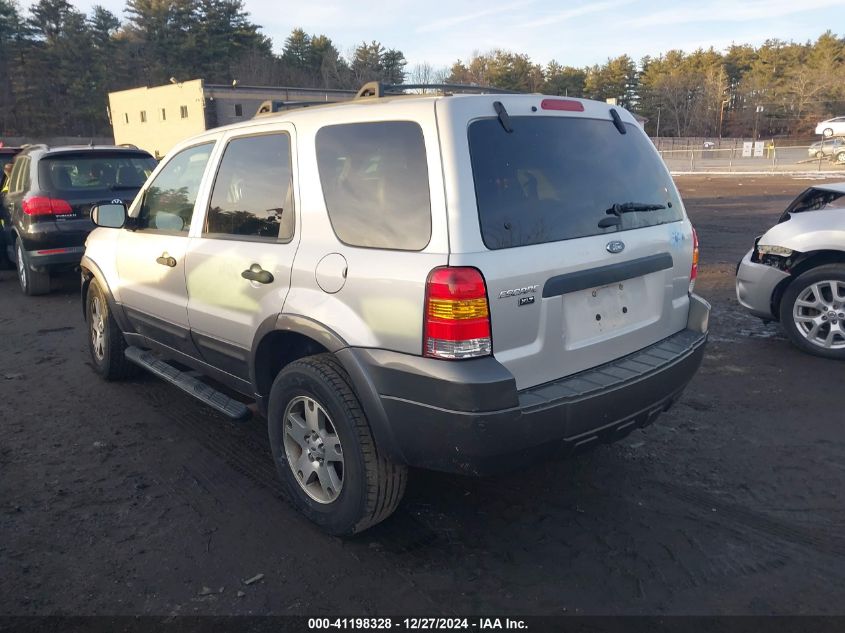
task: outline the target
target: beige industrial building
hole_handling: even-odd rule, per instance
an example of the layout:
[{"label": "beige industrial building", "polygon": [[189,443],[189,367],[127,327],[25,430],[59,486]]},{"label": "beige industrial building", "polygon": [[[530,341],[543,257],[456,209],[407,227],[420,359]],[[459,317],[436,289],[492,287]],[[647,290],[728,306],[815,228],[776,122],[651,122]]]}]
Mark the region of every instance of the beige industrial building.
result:
[{"label": "beige industrial building", "polygon": [[152,87],[143,87],[109,93],[109,112],[116,144],[132,144],[161,158],[177,143],[191,136],[212,128],[253,118],[263,103],[271,101],[273,110],[308,103],[313,104],[351,99],[356,93],[344,90],[205,84],[202,78]]}]

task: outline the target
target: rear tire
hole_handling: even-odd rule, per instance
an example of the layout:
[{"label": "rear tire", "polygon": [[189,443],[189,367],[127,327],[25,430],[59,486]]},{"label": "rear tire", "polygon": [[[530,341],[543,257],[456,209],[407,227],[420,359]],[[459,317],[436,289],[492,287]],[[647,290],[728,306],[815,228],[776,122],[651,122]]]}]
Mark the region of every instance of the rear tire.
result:
[{"label": "rear tire", "polygon": [[91,280],[86,296],[85,312],[88,334],[88,346],[94,369],[103,378],[108,381],[118,381],[129,377],[137,373],[137,367],[128,360],[125,355],[125,350],[127,346],[125,339],[110,311],[105,295],[96,280]]},{"label": "rear tire", "polygon": [[845,164],[845,152],[841,152],[836,155],[836,159],[838,163],[843,164]]},{"label": "rear tire", "polygon": [[18,278],[22,292],[28,296],[34,296],[46,294],[50,292],[50,276],[48,271],[37,271],[32,269],[27,254],[22,245],[21,238],[17,236],[15,245],[16,259],[16,266],[18,274]]},{"label": "rear tire", "polygon": [[825,137],[829,137],[833,136],[833,129],[831,128],[827,128],[823,130],[823,136]]},{"label": "rear tire", "polygon": [[[845,264],[828,264],[811,269],[798,276],[785,290],[780,306],[780,320],[786,333],[794,345],[803,351],[819,356],[832,359],[845,360]],[[829,346],[825,346],[826,340],[830,341]]]},{"label": "rear tire", "polygon": [[338,361],[328,353],[297,360],[285,367],[275,379],[271,389],[268,410],[268,431],[274,462],[291,500],[304,515],[329,534],[343,536],[360,532],[389,517],[397,507],[404,493],[407,477],[407,467],[389,461],[378,453],[368,421],[353,390],[348,376]]}]

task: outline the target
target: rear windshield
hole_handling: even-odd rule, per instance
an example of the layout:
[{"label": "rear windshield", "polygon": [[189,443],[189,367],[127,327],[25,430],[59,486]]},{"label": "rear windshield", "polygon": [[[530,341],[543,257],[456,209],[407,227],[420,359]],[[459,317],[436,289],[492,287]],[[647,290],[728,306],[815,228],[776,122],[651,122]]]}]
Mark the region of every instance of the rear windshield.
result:
[{"label": "rear windshield", "polygon": [[71,154],[65,154],[44,157],[39,164],[39,179],[41,187],[47,190],[82,194],[89,191],[113,191],[139,189],[156,166],[156,161],[151,157],[140,154],[130,154],[125,153]]},{"label": "rear windshield", "polygon": [[[632,125],[627,124],[628,134],[621,134],[611,121],[568,117],[511,117],[512,133],[507,133],[497,118],[475,120],[469,127],[469,144],[483,242],[490,250],[556,241],[639,228],[678,221],[683,217],[677,192],[659,156],[646,136]],[[628,203],[664,206],[658,210],[618,212]],[[604,228],[598,226],[600,220],[611,216],[615,204],[621,224]]]}]

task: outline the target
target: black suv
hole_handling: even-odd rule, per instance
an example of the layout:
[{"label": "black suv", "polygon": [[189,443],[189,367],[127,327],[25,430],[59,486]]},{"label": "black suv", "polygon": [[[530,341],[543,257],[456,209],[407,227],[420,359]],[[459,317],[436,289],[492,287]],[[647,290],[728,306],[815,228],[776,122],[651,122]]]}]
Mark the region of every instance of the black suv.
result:
[{"label": "black suv", "polygon": [[8,190],[3,193],[0,215],[6,258],[16,266],[22,291],[28,295],[46,294],[50,289],[50,272],[77,266],[83,254],[86,237],[94,227],[89,215],[93,204],[105,201],[131,202],[155,166],[157,161],[148,153],[136,148],[109,146],[81,146],[49,147],[45,145],[33,145],[24,148],[15,158],[14,167],[9,177]]}]

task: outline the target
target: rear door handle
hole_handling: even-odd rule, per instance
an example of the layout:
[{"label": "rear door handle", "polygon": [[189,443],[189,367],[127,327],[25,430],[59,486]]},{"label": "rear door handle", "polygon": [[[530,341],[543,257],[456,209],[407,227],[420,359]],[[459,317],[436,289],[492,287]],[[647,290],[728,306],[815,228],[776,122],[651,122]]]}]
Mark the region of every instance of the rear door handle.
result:
[{"label": "rear door handle", "polygon": [[263,270],[259,264],[255,263],[248,269],[242,272],[241,275],[243,278],[251,281],[255,281],[259,283],[266,284],[272,283],[274,279],[273,275],[269,271]]},{"label": "rear door handle", "polygon": [[165,252],[155,260],[158,264],[170,267],[175,267],[177,263],[175,258],[170,256]]}]

